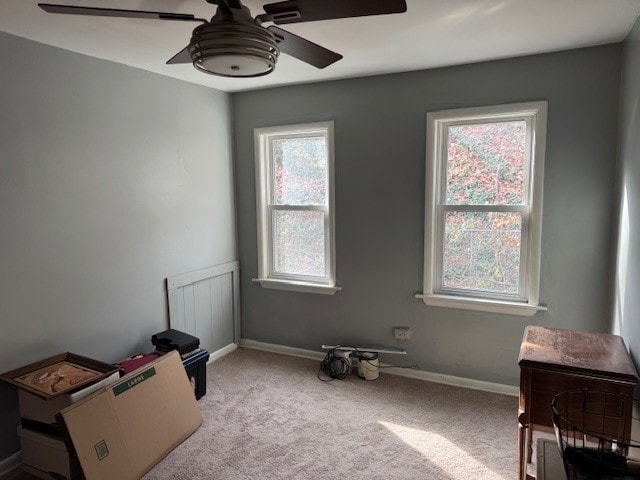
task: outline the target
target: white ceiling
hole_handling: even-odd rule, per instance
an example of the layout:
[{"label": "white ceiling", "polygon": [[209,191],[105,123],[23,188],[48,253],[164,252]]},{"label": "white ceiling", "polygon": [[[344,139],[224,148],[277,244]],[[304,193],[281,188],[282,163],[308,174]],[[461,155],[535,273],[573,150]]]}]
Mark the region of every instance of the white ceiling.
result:
[{"label": "white ceiling", "polygon": [[[192,30],[199,23],[47,14],[36,6],[38,0],[0,0],[0,30],[47,44],[230,92],[290,84],[415,70],[623,41],[640,13],[640,0],[407,0],[408,13],[315,22],[282,26],[287,30],[344,55],[342,60],[321,71],[287,55],[280,55],[274,74],[252,79],[230,79],[197,72],[191,65],[165,65],[166,61],[188,44]],[[215,7],[202,0],[39,0],[48,3],[184,13],[207,18],[213,15]],[[263,12],[262,5],[276,0],[243,0],[254,16]]]}]

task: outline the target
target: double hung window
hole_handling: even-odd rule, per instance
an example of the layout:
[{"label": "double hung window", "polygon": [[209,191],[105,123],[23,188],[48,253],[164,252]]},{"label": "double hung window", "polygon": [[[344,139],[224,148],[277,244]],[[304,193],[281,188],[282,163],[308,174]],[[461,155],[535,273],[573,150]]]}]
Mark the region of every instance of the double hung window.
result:
[{"label": "double hung window", "polygon": [[335,286],[334,194],[333,177],[334,164],[333,143],[333,122],[318,123],[255,129],[258,247],[258,280],[264,287],[331,294],[340,289]]},{"label": "double hung window", "polygon": [[539,280],[542,192],[546,119],[546,102],[528,103],[435,112],[427,114],[427,162],[425,240],[424,293],[418,296],[430,305],[471,309],[531,316],[539,309]]}]

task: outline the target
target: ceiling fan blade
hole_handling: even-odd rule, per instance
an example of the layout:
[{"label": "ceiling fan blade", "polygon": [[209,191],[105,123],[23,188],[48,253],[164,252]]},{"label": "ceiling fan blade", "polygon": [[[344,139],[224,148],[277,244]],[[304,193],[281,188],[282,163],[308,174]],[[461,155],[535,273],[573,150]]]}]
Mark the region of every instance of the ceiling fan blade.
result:
[{"label": "ceiling fan blade", "polygon": [[278,48],[283,52],[311,65],[321,69],[330,65],[344,57],[337,53],[320,46],[310,41],[279,28],[271,25],[268,29],[278,37],[278,40],[282,39],[278,44]]},{"label": "ceiling fan blade", "polygon": [[202,21],[206,22],[206,20],[197,18],[190,14],[185,14],[165,12],[160,12],[117,9],[92,7],[49,4],[41,3],[37,5],[45,11],[49,13],[100,16],[113,17],[138,18],[168,20],[185,21]]},{"label": "ceiling fan blade", "polygon": [[275,24],[284,24],[364,16],[400,13],[407,12],[406,0],[379,0],[375,1],[369,0],[288,0],[279,2],[267,4],[263,7],[266,13]]},{"label": "ceiling fan blade", "polygon": [[190,54],[188,50],[189,45],[179,52],[166,62],[166,64],[187,64],[185,63],[191,64],[192,60]]}]

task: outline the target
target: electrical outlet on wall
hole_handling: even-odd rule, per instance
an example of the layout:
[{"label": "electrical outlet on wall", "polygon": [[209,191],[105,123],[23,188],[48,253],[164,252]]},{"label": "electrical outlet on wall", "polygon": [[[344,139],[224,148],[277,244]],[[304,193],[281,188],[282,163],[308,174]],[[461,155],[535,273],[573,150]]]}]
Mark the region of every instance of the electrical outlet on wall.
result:
[{"label": "electrical outlet on wall", "polygon": [[410,339],[411,337],[412,332],[410,328],[408,327],[394,327],[393,330],[393,335],[396,340],[401,341],[406,341]]}]

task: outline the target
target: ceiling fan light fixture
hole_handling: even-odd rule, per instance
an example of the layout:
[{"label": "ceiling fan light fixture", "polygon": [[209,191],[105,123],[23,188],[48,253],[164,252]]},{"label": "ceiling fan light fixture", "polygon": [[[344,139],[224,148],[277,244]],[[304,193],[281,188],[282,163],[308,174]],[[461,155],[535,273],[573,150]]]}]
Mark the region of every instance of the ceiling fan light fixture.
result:
[{"label": "ceiling fan light fixture", "polygon": [[203,72],[220,76],[231,77],[256,77],[266,75],[273,71],[279,54],[275,35],[268,30],[254,23],[237,22],[233,21],[225,23],[207,23],[196,28],[193,33],[189,47],[189,52],[195,68]]}]

